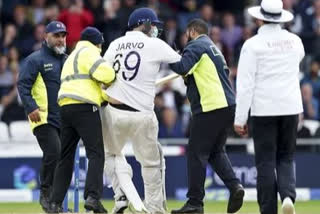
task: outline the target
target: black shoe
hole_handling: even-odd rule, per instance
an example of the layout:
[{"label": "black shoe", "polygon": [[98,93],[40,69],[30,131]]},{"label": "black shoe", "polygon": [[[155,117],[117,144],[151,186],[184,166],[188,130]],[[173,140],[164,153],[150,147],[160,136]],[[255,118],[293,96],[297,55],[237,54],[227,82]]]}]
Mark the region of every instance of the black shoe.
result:
[{"label": "black shoe", "polygon": [[197,213],[202,214],[204,213],[203,206],[195,206],[188,203],[185,203],[183,207],[177,210],[172,210],[171,213],[172,214],[191,213]]},{"label": "black shoe", "polygon": [[40,196],[39,201],[42,208],[46,213],[49,208],[49,191],[47,190],[41,190],[40,192]]},{"label": "black shoe", "polygon": [[245,193],[244,189],[241,184],[237,186],[237,187],[230,191],[230,195],[228,203],[227,212],[228,213],[235,213],[240,210],[241,206],[242,207],[244,195]]},{"label": "black shoe", "polygon": [[50,205],[49,206],[47,212],[48,213],[62,213],[63,211],[63,209],[61,203],[59,203],[52,202],[48,204]]},{"label": "black shoe", "polygon": [[92,196],[88,196],[88,197],[85,202],[84,207],[85,209],[89,211],[93,211],[95,213],[108,213],[106,209],[105,209],[100,201],[91,197]]}]

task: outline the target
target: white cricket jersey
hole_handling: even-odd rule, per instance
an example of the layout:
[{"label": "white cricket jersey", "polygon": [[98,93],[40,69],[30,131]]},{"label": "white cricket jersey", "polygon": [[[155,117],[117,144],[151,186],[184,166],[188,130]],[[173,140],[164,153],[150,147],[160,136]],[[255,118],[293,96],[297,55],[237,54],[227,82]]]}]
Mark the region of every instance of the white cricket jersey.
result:
[{"label": "white cricket jersey", "polygon": [[160,68],[160,63],[173,63],[180,60],[181,56],[177,53],[165,42],[157,38],[152,38],[139,31],[131,31],[126,33],[126,35],[113,41],[110,45],[104,56],[105,60],[113,67],[117,74],[116,76],[116,80],[107,90],[107,95],[118,100],[123,103],[142,112],[153,111],[154,107],[155,85],[156,78]]},{"label": "white cricket jersey", "polygon": [[251,116],[276,116],[298,114],[303,112],[301,95],[298,75],[299,73],[299,64],[304,56],[304,48],[300,38],[294,34],[282,29],[279,24],[265,24],[258,30],[258,34],[246,41],[242,48],[239,61],[237,79],[237,91],[235,124],[240,125],[244,125],[247,121],[249,108],[251,108]]}]

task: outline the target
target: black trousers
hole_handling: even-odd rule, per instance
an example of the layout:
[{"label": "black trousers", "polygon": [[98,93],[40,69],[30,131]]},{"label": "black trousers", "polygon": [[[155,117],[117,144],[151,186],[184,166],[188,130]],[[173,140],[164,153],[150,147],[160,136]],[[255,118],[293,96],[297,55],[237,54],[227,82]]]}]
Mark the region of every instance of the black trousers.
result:
[{"label": "black trousers", "polygon": [[53,192],[51,196],[51,202],[62,203],[71,181],[73,172],[75,152],[79,140],[82,139],[85,147],[87,157],[89,161],[84,193],[84,197],[86,200],[89,195],[94,198],[100,200],[103,189],[104,152],[104,147],[103,143],[101,122],[99,112],[95,106],[88,104],[74,104],[61,107],[61,120],[62,124],[61,131],[61,156],[56,171],[54,179]]},{"label": "black trousers", "polygon": [[187,156],[188,178],[188,191],[187,196],[189,199],[188,203],[195,205],[203,205],[203,200],[205,193],[204,186],[206,175],[207,164],[209,163],[225,184],[229,190],[233,188],[241,182],[237,179],[235,175],[228,157],[225,151],[224,147],[227,137],[227,130],[232,126],[234,118],[234,106],[225,108],[216,110],[210,112],[197,114],[193,116],[191,123],[191,131],[188,146]]},{"label": "black trousers", "polygon": [[279,192],[282,200],[286,197],[290,197],[294,202],[296,197],[295,186],[296,181],[295,174],[294,154],[296,146],[297,127],[298,121],[298,115],[291,115],[289,116],[268,116],[262,117],[258,116],[252,117],[253,135],[255,151],[255,160],[258,174],[257,179],[258,202],[260,207],[260,212],[263,214],[277,214],[277,192]]},{"label": "black trousers", "polygon": [[40,190],[48,192],[52,187],[55,170],[60,156],[61,141],[60,140],[60,133],[59,129],[49,124],[45,124],[37,127],[34,130],[34,134],[36,137],[41,149],[43,153],[42,161],[40,171]]}]

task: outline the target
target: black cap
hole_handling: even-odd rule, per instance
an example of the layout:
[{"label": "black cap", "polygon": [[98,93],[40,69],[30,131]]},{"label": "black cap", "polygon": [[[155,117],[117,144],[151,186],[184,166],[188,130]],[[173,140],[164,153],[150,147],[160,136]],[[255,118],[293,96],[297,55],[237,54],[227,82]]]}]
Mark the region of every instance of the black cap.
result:
[{"label": "black cap", "polygon": [[58,21],[51,21],[46,27],[46,33],[57,33],[62,32],[67,33],[66,27],[65,26],[62,22]]},{"label": "black cap", "polygon": [[93,27],[86,27],[81,33],[80,40],[85,40],[90,42],[94,44],[95,45],[104,43],[104,40],[103,35],[97,28]]}]

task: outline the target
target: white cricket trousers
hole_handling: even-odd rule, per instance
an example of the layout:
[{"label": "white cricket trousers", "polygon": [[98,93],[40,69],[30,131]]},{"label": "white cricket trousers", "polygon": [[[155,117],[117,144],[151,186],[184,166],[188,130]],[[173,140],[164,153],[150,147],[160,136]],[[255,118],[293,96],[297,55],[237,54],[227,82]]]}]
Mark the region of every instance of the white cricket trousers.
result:
[{"label": "white cricket trousers", "polygon": [[[142,175],[144,183],[145,199],[145,207],[152,213],[164,213],[166,209],[165,182],[165,162],[161,147],[157,140],[158,130],[158,122],[154,112],[147,113],[143,112],[136,112],[118,109],[110,105],[109,105],[101,110],[102,123],[106,160],[111,156],[117,155],[121,156],[123,148],[126,142],[131,142],[136,159],[141,164],[142,170]],[[109,165],[107,161],[105,165]]]}]

